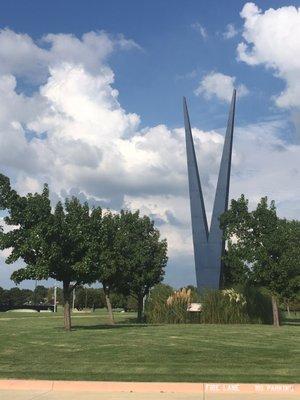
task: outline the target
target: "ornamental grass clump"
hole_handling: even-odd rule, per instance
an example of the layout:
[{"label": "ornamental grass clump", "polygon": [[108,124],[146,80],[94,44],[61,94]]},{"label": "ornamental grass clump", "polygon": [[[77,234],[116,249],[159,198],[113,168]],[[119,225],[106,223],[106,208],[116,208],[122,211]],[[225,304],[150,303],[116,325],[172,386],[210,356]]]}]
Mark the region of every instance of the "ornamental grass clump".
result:
[{"label": "ornamental grass clump", "polygon": [[161,323],[167,323],[167,300],[173,292],[173,288],[167,285],[162,284],[158,284],[151,290],[150,294],[147,299],[145,305],[145,310],[146,322],[156,324]]},{"label": "ornamental grass clump", "polygon": [[245,306],[247,302],[246,301],[244,295],[236,291],[232,288],[230,289],[225,289],[221,292],[223,296],[228,297],[229,301],[231,304],[238,303],[242,305],[243,306]]},{"label": "ornamental grass clump", "polygon": [[168,323],[185,323],[189,322],[188,314],[187,310],[188,306],[191,302],[192,298],[192,294],[191,289],[183,288],[174,292],[168,297],[167,301],[167,305]]},{"label": "ornamental grass clump", "polygon": [[201,322],[206,323],[220,324],[243,323],[251,322],[250,321],[246,308],[247,303],[245,298],[242,294],[238,292],[233,289],[225,289],[221,291],[217,290],[213,290],[207,291],[203,294],[201,301],[203,305],[203,311],[201,315]]},{"label": "ornamental grass clump", "polygon": [[[146,302],[146,318],[148,323],[170,323],[175,324],[188,323],[227,324],[264,323],[272,323],[272,319],[270,319],[272,309],[270,296],[261,289],[252,287],[243,287],[229,288],[221,290],[208,290],[200,296],[195,288],[185,288],[175,291],[169,286],[160,284],[155,286]],[[187,312],[189,304],[194,303],[201,303],[202,308],[202,312]]]},{"label": "ornamental grass clump", "polygon": [[192,313],[187,311],[189,304],[198,300],[198,293],[190,288],[185,288],[175,291],[164,285],[157,285],[157,288],[154,288],[146,303],[146,318],[148,323],[171,323],[175,324],[184,323],[190,323],[199,322],[199,313]]}]

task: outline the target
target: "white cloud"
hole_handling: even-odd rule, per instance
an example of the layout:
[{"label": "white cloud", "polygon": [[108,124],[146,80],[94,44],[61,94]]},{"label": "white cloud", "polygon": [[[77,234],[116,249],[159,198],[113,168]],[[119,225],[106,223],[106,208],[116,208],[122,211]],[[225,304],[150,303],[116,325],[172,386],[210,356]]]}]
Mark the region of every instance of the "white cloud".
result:
[{"label": "white cloud", "polygon": [[234,37],[238,34],[238,32],[235,27],[234,24],[231,23],[227,25],[226,28],[225,32],[223,32],[223,38],[227,40],[228,40]]},{"label": "white cloud", "polygon": [[288,123],[281,120],[275,120],[236,128],[234,142],[236,163],[233,164],[231,192],[231,197],[235,198],[244,192],[249,198],[252,206],[264,195],[276,201],[279,213],[282,217],[299,219],[300,211],[300,205],[296,203],[300,196],[300,186],[296,183],[300,181],[300,171],[298,158],[300,155],[300,146],[295,144],[286,142],[282,137],[284,132],[288,129]]},{"label": "white cloud", "polygon": [[0,74],[12,74],[18,77],[26,78],[34,82],[39,83],[47,79],[49,66],[55,66],[63,61],[71,64],[82,65],[87,71],[98,74],[103,67],[103,63],[114,50],[122,49],[127,50],[133,48],[141,49],[133,40],[127,40],[123,35],[111,36],[102,31],[98,32],[90,32],[83,34],[80,39],[75,36],[70,34],[48,34],[41,38],[38,45],[29,35],[17,33],[9,29],[2,29],[0,32]]},{"label": "white cloud", "polygon": [[196,32],[200,33],[200,34],[203,39],[207,39],[208,35],[206,30],[204,26],[198,22],[191,24],[192,30],[193,28]]},{"label": "white cloud", "polygon": [[248,94],[249,92],[246,86],[243,84],[235,85],[236,78],[222,73],[212,71],[203,77],[198,87],[194,92],[196,96],[203,95],[205,98],[210,99],[214,96],[223,101],[230,102],[232,95],[234,87],[236,87],[238,96],[242,97]]},{"label": "white cloud", "polygon": [[243,39],[245,40],[237,46],[238,59],[252,66],[262,64],[267,68],[273,70],[275,76],[283,79],[286,84],[285,90],[276,97],[276,104],[280,107],[300,107],[300,43],[299,39],[300,35],[300,9],[293,6],[287,6],[276,9],[271,8],[263,12],[253,3],[246,3],[242,10],[241,16],[244,20]]}]

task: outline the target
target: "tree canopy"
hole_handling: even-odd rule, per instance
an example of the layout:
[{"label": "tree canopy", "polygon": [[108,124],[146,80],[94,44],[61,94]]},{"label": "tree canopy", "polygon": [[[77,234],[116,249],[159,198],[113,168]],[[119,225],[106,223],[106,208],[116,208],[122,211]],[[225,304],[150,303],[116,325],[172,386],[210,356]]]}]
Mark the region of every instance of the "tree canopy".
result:
[{"label": "tree canopy", "polygon": [[[167,262],[167,244],[166,240],[161,240],[159,231],[155,228],[153,223],[148,216],[140,217],[138,211],[134,213],[128,211],[121,213],[120,219],[121,223],[121,232],[123,228],[124,247],[127,258],[128,267],[126,268],[129,272],[128,287],[128,291],[137,299],[138,305],[138,320],[142,321],[143,300],[153,286],[161,282],[163,279]],[[130,234],[126,238],[126,231]]]},{"label": "tree canopy", "polygon": [[262,197],[255,210],[249,211],[249,201],[243,195],[237,200],[232,200],[229,210],[221,216],[221,227],[224,231],[224,237],[227,242],[227,251],[225,257],[225,263],[227,267],[227,281],[230,280],[234,283],[247,282],[266,287],[272,295],[273,305],[273,312],[275,324],[279,324],[277,300],[285,296],[291,296],[299,291],[300,263],[300,222],[278,218],[275,205],[272,200],[269,205],[267,197]]},{"label": "tree canopy", "polygon": [[65,200],[64,207],[60,201],[52,212],[48,188],[46,184],[42,193],[29,194],[25,196],[18,195],[16,191],[12,190],[7,177],[0,175],[0,207],[9,213],[4,220],[12,229],[5,233],[1,231],[0,242],[1,249],[11,248],[11,254],[6,258],[6,263],[13,263],[20,258],[25,262],[25,266],[14,272],[11,278],[16,284],[28,279],[38,280],[51,278],[63,283],[64,314],[65,330],[71,330],[70,299],[72,291],[77,285],[94,282],[92,264],[87,263],[85,258],[87,253],[88,245],[87,239],[89,230],[90,216],[88,204],[80,204],[79,200],[75,198]]},{"label": "tree canopy", "polygon": [[109,297],[110,292],[118,293],[124,296],[135,295],[138,301],[140,318],[143,297],[149,292],[150,288],[162,280],[167,260],[167,245],[166,240],[161,240],[159,232],[148,216],[140,217],[139,212],[123,211],[119,213],[105,212],[99,207],[90,209],[87,203],[83,204],[76,198],[66,199],[64,203],[58,202],[53,211],[50,204],[48,185],[44,186],[42,193],[29,194],[22,196],[12,189],[8,178],[0,174],[0,209],[6,210],[7,214],[4,220],[9,229],[0,233],[0,249],[11,249],[11,253],[5,261],[10,264],[22,258],[25,265],[14,272],[11,278],[17,284],[28,279],[38,280],[51,278],[61,282],[63,287],[64,319],[66,331],[71,329],[70,300],[72,292],[76,287],[98,281],[102,283],[109,311],[112,317],[112,309]]},{"label": "tree canopy", "polygon": [[122,211],[118,214],[107,212],[100,215],[100,210],[94,210],[91,215],[92,227],[90,236],[89,259],[89,263],[92,259],[97,276],[97,279],[102,283],[110,313],[111,319],[113,322],[112,312],[109,297],[111,291],[119,292],[126,296],[131,295],[135,296],[138,302],[138,319],[141,320],[141,316],[143,305],[143,298],[155,284],[159,283],[163,279],[164,271],[167,261],[167,245],[166,240],[161,240],[159,232],[154,226],[154,223],[146,216],[140,217],[139,212]]}]

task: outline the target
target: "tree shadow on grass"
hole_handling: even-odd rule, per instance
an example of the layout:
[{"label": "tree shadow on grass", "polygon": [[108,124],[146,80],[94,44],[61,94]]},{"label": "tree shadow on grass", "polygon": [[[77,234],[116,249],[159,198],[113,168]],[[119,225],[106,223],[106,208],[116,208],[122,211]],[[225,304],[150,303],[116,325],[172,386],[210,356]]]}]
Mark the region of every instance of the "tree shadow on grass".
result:
[{"label": "tree shadow on grass", "polygon": [[150,325],[145,324],[129,323],[122,323],[118,324],[114,324],[116,325],[108,324],[86,325],[74,325],[71,330],[109,330],[127,328],[146,328]]}]

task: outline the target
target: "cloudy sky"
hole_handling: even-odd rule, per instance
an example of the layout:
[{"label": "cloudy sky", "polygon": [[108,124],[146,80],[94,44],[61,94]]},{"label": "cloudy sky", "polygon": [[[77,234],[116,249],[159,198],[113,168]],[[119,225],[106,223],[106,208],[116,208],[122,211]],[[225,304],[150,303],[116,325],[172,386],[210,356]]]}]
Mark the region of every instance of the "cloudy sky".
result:
[{"label": "cloudy sky", "polygon": [[[153,218],[169,245],[169,262],[165,281],[176,286],[195,282],[182,111],[182,95],[187,97],[207,209],[209,214],[213,200],[230,98],[234,86],[238,92],[231,189],[231,198],[245,193],[253,205],[264,195],[275,200],[280,215],[289,218],[300,218],[300,15],[299,1],[260,1],[252,3],[241,1],[147,0],[60,1],[54,0],[50,2],[2,0],[0,12],[0,170],[10,177],[15,188],[22,193],[41,190],[44,181],[49,183],[53,202],[75,194],[84,200],[115,210],[123,208],[137,209]],[[12,285],[9,278],[14,266],[5,266],[3,253],[0,259],[0,286],[7,287]]]}]

